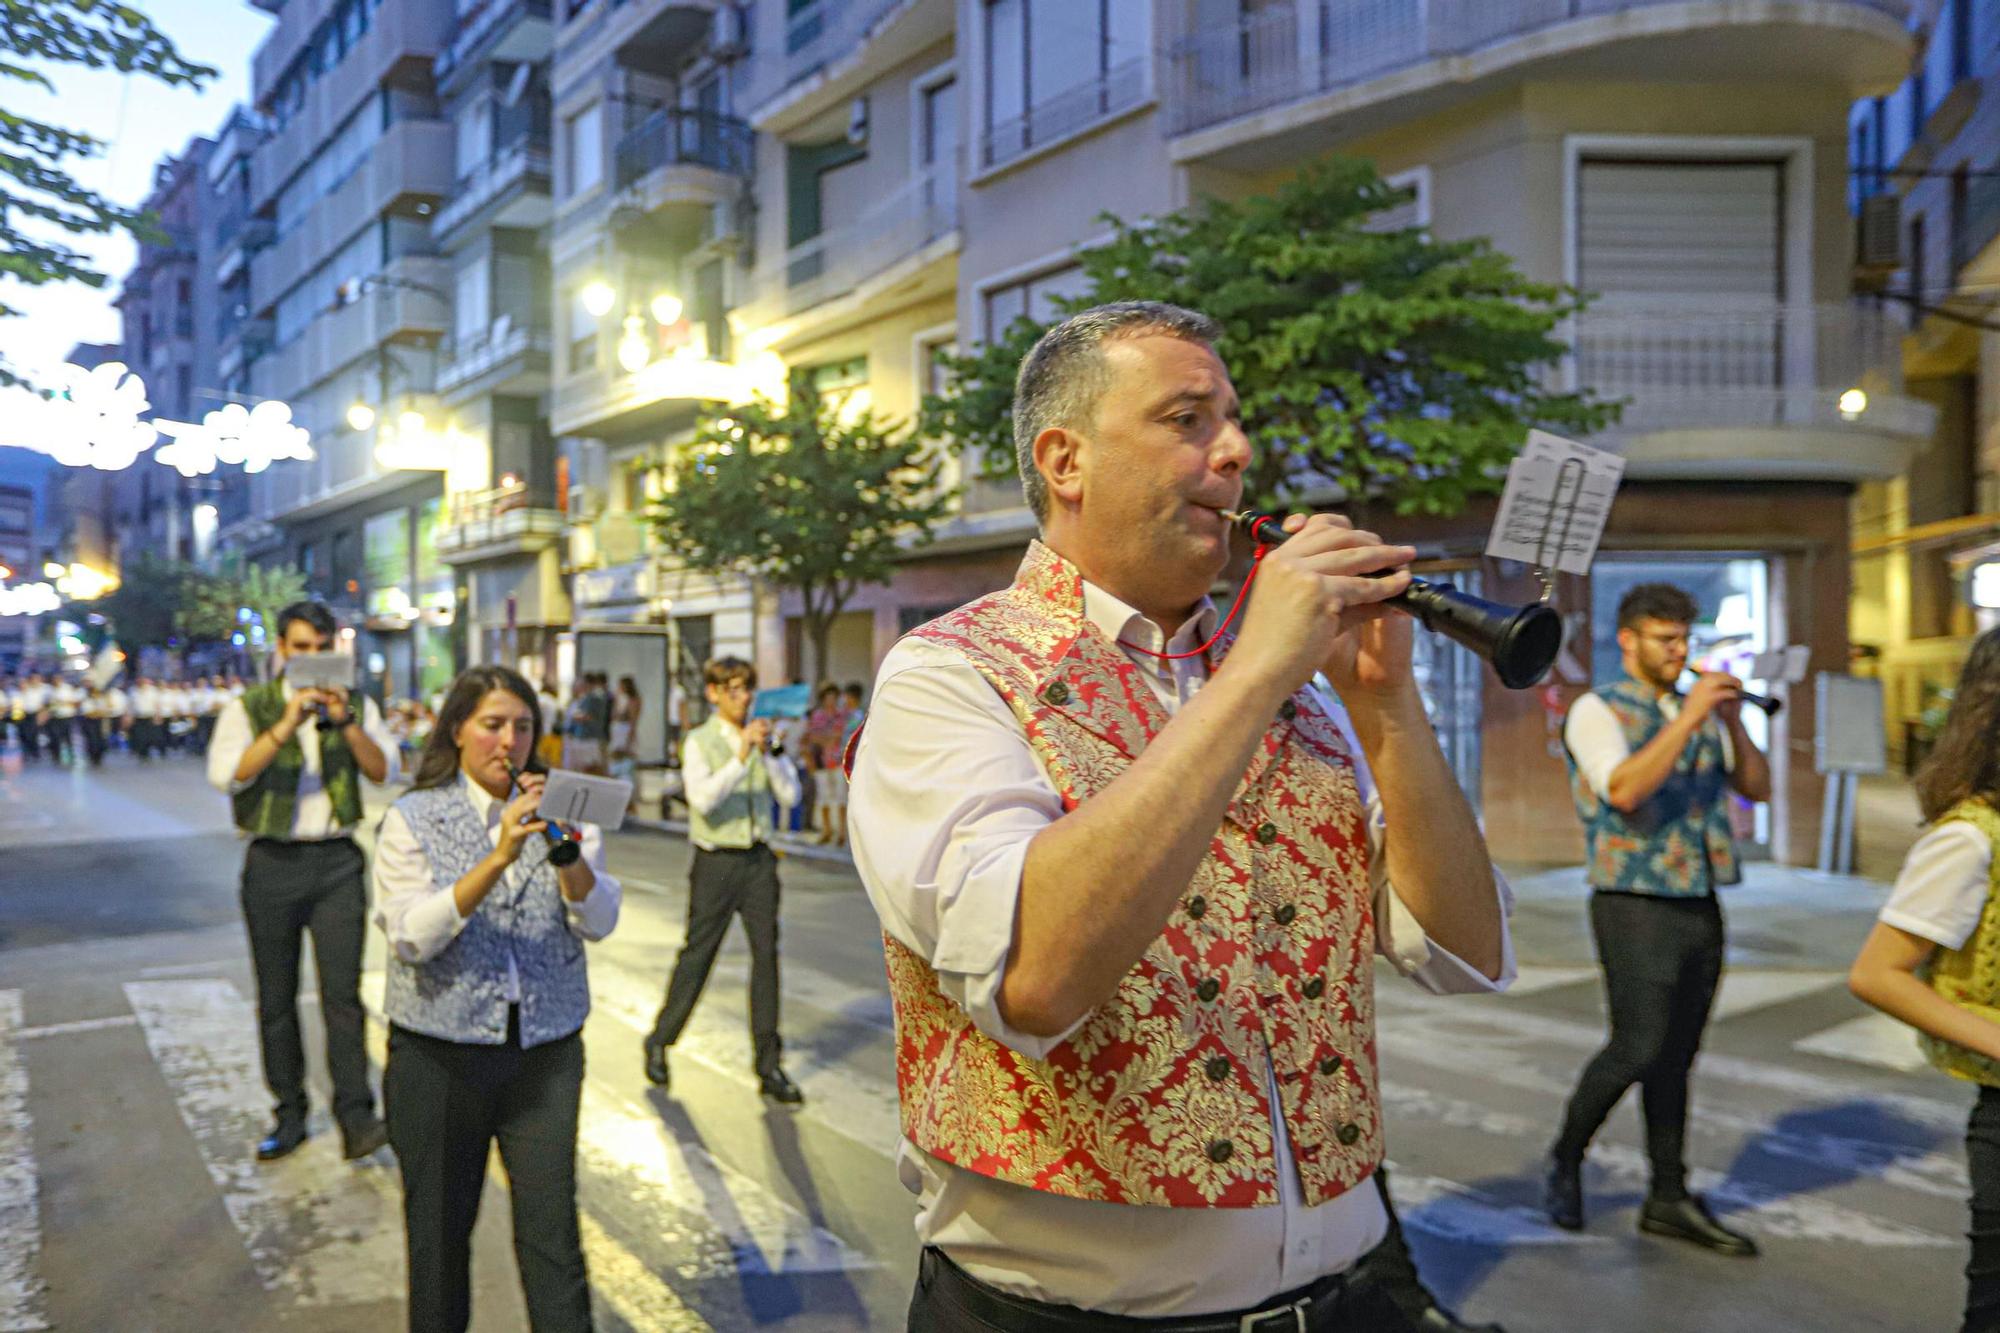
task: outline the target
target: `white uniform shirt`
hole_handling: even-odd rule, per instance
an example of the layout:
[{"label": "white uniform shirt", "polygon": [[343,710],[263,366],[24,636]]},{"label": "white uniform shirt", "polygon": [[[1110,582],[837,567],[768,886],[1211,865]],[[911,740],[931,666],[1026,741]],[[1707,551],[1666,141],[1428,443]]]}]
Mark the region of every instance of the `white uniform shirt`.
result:
[{"label": "white uniform shirt", "polygon": [[[1058,791],[1004,700],[964,657],[939,643],[905,637],[883,661],[858,751],[849,820],[856,864],[887,933],[934,964],[941,988],[991,1039],[1038,1058],[1070,1034],[1042,1039],[1008,1027],[998,1004],[1028,844],[1064,811]],[[1304,1202],[1267,1053],[1265,1079],[1273,1116],[1280,1199],[1275,1207],[1180,1209],[1101,1203],[1034,1191],[938,1161],[904,1140],[899,1144],[898,1175],[919,1201],[916,1228],[921,1244],[938,1246],[982,1282],[1021,1296],[1131,1316],[1168,1317],[1252,1308],[1279,1293],[1346,1269],[1385,1237],[1388,1222],[1376,1189],[1367,1182],[1315,1207]],[[1510,983],[1516,970],[1511,940],[1503,925],[1503,965],[1497,982],[1430,942],[1383,874],[1381,803],[1341,707],[1329,698],[1328,710],[1348,732],[1369,834],[1378,951],[1425,988],[1439,992],[1497,991]],[[1083,613],[1107,637],[1159,651],[1188,652],[1212,633],[1216,612],[1208,602],[1163,645],[1159,628],[1116,598],[1086,582]],[[1166,662],[1128,651],[1164,708],[1173,715],[1208,679],[1203,657]],[[1512,891],[1496,874],[1503,914],[1511,911]]]},{"label": "white uniform shirt", "polygon": [[[397,957],[408,963],[422,963],[436,956],[455,939],[470,918],[459,915],[451,886],[439,887],[415,834],[400,810],[392,806],[384,817],[376,846],[373,871],[377,907],[375,919]],[[582,857],[597,877],[592,891],[579,902],[564,901],[569,928],[580,938],[589,942],[604,939],[616,925],[622,901],[622,885],[605,870],[601,830],[595,824],[580,825]],[[461,773],[459,781],[481,817],[487,821],[490,844],[499,846],[498,818],[506,805]],[[521,1001],[521,987],[517,968],[510,956],[505,992],[509,1004]],[[522,868],[518,862],[504,875],[502,883],[513,883]]]},{"label": "white uniform shirt", "polygon": [[1926,831],[1912,847],[1879,917],[1883,923],[1928,940],[1948,950],[1962,947],[1978,924],[1988,899],[1993,848],[1986,836],[1973,824],[1959,820],[1939,824]]},{"label": "white uniform shirt", "polygon": [[150,721],[158,717],[160,704],[158,687],[153,685],[140,685],[135,687],[131,693],[130,699],[133,717]]},{"label": "white uniform shirt", "polygon": [[130,711],[130,703],[127,693],[121,687],[113,686],[104,691],[103,705],[104,716],[113,720],[126,717]]},{"label": "white uniform shirt", "polygon": [[[729,761],[720,769],[711,769],[699,746],[689,741],[683,743],[682,770],[684,798],[691,808],[707,816],[742,784],[750,772],[749,763],[740,757],[742,730],[718,715],[716,720],[731,754]],[[797,771],[788,756],[766,754],[760,757],[771,783],[772,795],[780,805],[790,807],[800,804],[802,792]],[[716,850],[711,844],[697,839],[695,845],[704,850]]]},{"label": "white uniform shirt", "polygon": [[[295,735],[303,751],[303,765],[295,802],[291,841],[314,841],[350,834],[354,830],[336,825],[331,801],[323,784],[320,765],[317,718],[308,712]],[[236,699],[221,713],[207,752],[207,774],[210,785],[230,796],[251,784],[234,782],[234,773],[255,737],[245,705]],[[362,694],[350,695],[350,706],[361,705],[363,731],[383,753],[387,766],[383,786],[397,782],[399,774],[399,750],[373,699]],[[288,684],[282,686],[288,702],[295,690]]]},{"label": "white uniform shirt", "polygon": [[[1586,693],[1571,705],[1564,726],[1564,743],[1574,757],[1581,775],[1601,800],[1608,800],[1611,775],[1632,753],[1622,726],[1609,705],[1596,693]],[[1658,704],[1665,719],[1670,722],[1678,717],[1683,702],[1680,695],[1670,692],[1659,697]],[[1735,771],[1735,755],[1730,732],[1719,724],[1726,773]]]},{"label": "white uniform shirt", "polygon": [[76,717],[81,710],[85,697],[84,691],[71,682],[63,681],[50,688],[49,705],[52,717],[66,719]]},{"label": "white uniform shirt", "polygon": [[17,701],[25,717],[32,719],[48,706],[50,690],[45,683],[36,682],[23,685],[18,692]]}]

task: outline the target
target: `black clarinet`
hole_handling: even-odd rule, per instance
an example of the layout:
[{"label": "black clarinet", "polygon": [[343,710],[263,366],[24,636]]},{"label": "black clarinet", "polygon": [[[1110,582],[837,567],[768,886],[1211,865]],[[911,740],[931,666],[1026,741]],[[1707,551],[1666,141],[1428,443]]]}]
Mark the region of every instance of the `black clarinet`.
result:
[{"label": "black clarinet", "polygon": [[[549,821],[542,831],[549,843],[548,861],[555,866],[562,867],[574,864],[583,852],[579,841],[566,835],[555,821]],[[519,791],[522,773],[510,760],[503,760],[509,773],[514,791]]]}]

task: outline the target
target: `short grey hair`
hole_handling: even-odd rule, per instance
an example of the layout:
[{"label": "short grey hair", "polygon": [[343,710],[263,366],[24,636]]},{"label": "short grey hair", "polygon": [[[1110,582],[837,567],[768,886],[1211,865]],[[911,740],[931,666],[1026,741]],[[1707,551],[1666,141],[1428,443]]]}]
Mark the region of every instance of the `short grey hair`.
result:
[{"label": "short grey hair", "polygon": [[1045,483],[1034,462],[1034,441],[1049,428],[1085,429],[1094,422],[1099,401],[1109,382],[1102,349],[1106,343],[1123,338],[1162,335],[1211,346],[1221,338],[1222,327],[1207,315],[1165,302],[1131,300],[1098,305],[1073,314],[1044,332],[1019,367],[1012,406],[1013,432],[1024,498],[1039,523],[1046,523],[1049,505]]}]

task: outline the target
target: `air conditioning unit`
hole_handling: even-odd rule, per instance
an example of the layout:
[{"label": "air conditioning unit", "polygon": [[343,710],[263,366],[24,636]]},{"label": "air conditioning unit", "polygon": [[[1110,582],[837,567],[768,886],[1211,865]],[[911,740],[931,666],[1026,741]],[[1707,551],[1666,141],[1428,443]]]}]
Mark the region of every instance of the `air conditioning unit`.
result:
[{"label": "air conditioning unit", "polygon": [[1862,200],[1857,222],[1856,268],[1865,273],[1884,276],[1904,266],[1901,196],[1886,192],[1869,196]]},{"label": "air conditioning unit", "polygon": [[747,6],[730,2],[721,6],[714,13],[710,41],[710,52],[717,60],[732,61],[748,56],[751,48],[751,19]]}]

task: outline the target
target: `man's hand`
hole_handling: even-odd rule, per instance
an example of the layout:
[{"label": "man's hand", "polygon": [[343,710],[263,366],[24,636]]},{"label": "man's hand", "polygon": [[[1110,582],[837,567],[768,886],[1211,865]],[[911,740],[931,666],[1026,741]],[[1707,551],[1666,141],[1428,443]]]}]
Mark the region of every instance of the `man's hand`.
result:
[{"label": "man's hand", "polygon": [[335,728],[344,728],[353,718],[349,710],[350,693],[345,687],[330,686],[315,690],[325,708],[326,723]]},{"label": "man's hand", "polygon": [[1692,726],[1712,713],[1725,723],[1735,722],[1740,716],[1742,681],[1730,674],[1721,672],[1701,673],[1682,704],[1682,712]]},{"label": "man's hand", "polygon": [[1321,514],[1287,519],[1285,527],[1295,535],[1265,556],[1258,570],[1240,641],[1230,660],[1246,656],[1281,680],[1288,693],[1307,682],[1316,671],[1327,670],[1337,687],[1381,688],[1409,677],[1410,635],[1407,627],[1387,623],[1391,616],[1379,603],[1407,589],[1411,577],[1405,567],[1415,556],[1414,547],[1385,545],[1375,533],[1357,530],[1342,516]]},{"label": "man's hand", "polygon": [[747,721],[741,732],[741,742],[739,748],[739,758],[747,762],[752,755],[763,751],[769,739],[772,729],[772,718],[758,718]]},{"label": "man's hand", "polygon": [[302,725],[308,712],[323,702],[326,696],[322,690],[308,687],[295,690],[287,700],[279,723],[271,729],[281,743],[288,740]]}]

